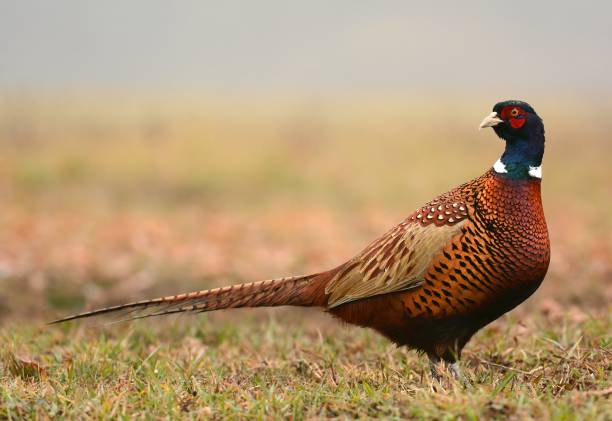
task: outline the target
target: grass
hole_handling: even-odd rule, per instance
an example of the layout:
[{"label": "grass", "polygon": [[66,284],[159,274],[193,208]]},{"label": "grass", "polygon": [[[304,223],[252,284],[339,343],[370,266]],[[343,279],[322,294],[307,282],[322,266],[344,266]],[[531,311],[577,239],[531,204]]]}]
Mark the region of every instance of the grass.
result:
[{"label": "grass", "polygon": [[[612,364],[611,318],[591,318],[578,322],[537,318],[527,326],[513,318],[508,318],[479,334],[464,356],[464,371],[468,379],[466,387],[448,378],[439,384],[430,380],[425,358],[396,347],[372,332],[329,325],[321,330],[295,320],[285,324],[275,311],[260,319],[248,317],[238,325],[205,317],[185,318],[177,322],[144,323],[100,329],[77,327],[9,329],[2,333],[2,342],[13,344],[4,354],[5,367],[0,376],[1,417],[15,419],[49,417],[89,418],[146,417],[241,419],[303,419],[323,417],[446,418],[477,419],[505,418],[522,419],[608,419],[612,414],[610,405]],[[6,362],[10,357],[18,360],[15,368]]]},{"label": "grass", "polygon": [[307,103],[228,101],[135,100],[131,98],[49,98],[0,96],[0,367],[0,418],[129,418],[296,419],[377,417],[382,418],[489,419],[611,419],[610,396],[612,385],[612,202],[609,198],[610,119],[610,105],[576,101],[568,120],[561,103],[549,98],[534,105],[545,118],[548,140],[544,166],[544,201],[552,242],[552,263],[544,284],[528,302],[477,334],[464,351],[465,386],[448,379],[432,384],[424,357],[396,347],[372,332],[344,326],[317,313],[299,309],[247,310],[107,326],[79,323],[48,327],[43,322],[80,309],[232,283],[321,270],[340,263],[430,197],[481,173],[500,153],[501,144],[489,134],[473,130],[490,106],[488,100],[457,108],[450,99],[404,102],[382,98]]}]

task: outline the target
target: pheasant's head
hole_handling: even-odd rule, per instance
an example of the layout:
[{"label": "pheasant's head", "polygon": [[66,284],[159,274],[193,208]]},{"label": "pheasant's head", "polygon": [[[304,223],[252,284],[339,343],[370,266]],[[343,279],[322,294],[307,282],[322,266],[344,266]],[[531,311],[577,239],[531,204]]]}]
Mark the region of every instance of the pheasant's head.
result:
[{"label": "pheasant's head", "polygon": [[531,106],[524,101],[508,100],[496,104],[493,108],[493,112],[486,117],[479,126],[480,129],[488,127],[492,127],[497,135],[506,142],[506,148],[503,155],[495,164],[494,169],[498,174],[504,174],[513,179],[532,178],[541,178],[541,164],[544,151],[544,128],[542,120]]}]

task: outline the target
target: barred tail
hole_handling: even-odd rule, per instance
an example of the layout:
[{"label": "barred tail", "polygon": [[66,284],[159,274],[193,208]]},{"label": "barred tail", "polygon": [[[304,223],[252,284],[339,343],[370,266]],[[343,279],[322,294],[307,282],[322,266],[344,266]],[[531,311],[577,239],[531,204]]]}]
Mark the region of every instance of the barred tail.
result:
[{"label": "barred tail", "polygon": [[122,321],[187,312],[205,312],[223,309],[247,307],[274,306],[292,305],[297,306],[319,306],[324,305],[324,300],[319,297],[324,289],[319,286],[315,280],[319,274],[313,274],[240,284],[224,287],[134,302],[95,310],[73,315],[50,322],[49,324],[55,324],[77,319],[85,318],[107,314],[116,314],[122,317]]}]

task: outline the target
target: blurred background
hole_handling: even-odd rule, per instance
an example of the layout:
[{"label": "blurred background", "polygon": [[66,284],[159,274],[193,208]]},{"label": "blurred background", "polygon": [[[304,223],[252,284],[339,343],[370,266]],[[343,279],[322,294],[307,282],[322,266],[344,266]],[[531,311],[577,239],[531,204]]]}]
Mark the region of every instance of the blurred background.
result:
[{"label": "blurred background", "polygon": [[150,0],[91,2],[59,0],[6,2],[0,6],[0,323],[25,319],[47,319],[85,308],[230,283],[271,278],[329,268],[347,258],[429,199],[488,170],[504,147],[491,131],[476,131],[479,122],[500,99],[522,99],[530,102],[544,119],[547,132],[543,192],[552,243],[552,263],[544,286],[520,310],[582,317],[610,311],[612,299],[612,211],[610,166],[612,122],[611,4],[607,2],[574,3],[514,1],[510,3],[472,2],[374,2],[188,1],[170,3]]}]

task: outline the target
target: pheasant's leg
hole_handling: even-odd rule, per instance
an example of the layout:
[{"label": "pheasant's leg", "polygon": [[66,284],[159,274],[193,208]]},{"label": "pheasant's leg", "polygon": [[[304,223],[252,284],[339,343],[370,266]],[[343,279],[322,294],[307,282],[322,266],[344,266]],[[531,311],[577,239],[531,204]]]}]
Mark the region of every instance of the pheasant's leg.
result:
[{"label": "pheasant's leg", "polygon": [[459,362],[460,361],[456,361],[450,364],[450,368],[451,372],[452,373],[454,378],[459,381],[463,382],[464,380],[463,376],[462,376],[460,367]]},{"label": "pheasant's leg", "polygon": [[451,373],[456,380],[463,382],[463,380],[458,359],[451,363],[448,363],[444,360],[433,354],[428,354],[432,378],[436,380],[441,380],[441,376],[442,370],[450,369]]}]

